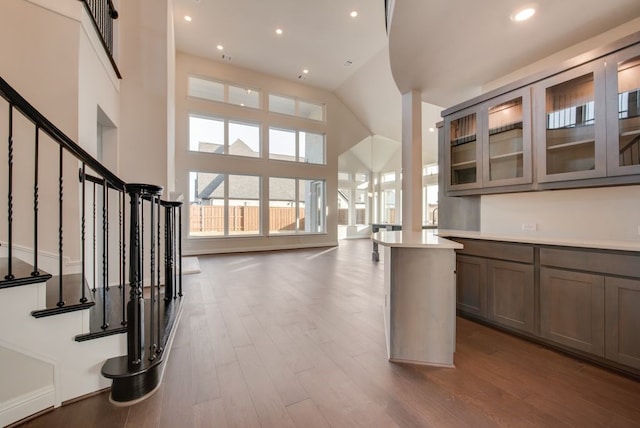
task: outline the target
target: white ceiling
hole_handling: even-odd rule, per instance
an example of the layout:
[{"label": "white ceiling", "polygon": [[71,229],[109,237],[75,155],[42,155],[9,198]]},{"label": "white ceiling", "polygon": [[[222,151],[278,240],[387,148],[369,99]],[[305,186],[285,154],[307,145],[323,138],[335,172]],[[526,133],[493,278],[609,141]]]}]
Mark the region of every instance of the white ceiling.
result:
[{"label": "white ceiling", "polygon": [[[331,90],[353,111],[374,135],[401,142],[401,93],[419,88],[424,102],[447,107],[479,94],[483,86],[524,66],[640,16],[640,0],[537,0],[538,13],[528,22],[517,24],[509,20],[509,15],[520,5],[532,2],[524,0],[396,0],[388,38],[385,27],[384,0],[174,0],[176,46],[178,50],[219,61],[229,61],[234,65],[297,81],[304,68],[310,69],[302,83]],[[424,131],[439,119],[439,109],[427,109],[429,118],[423,129],[425,145],[433,148],[424,158],[434,158],[435,136]],[[348,15],[353,9],[360,13],[355,19]],[[282,37],[275,34],[277,26],[284,30]],[[215,48],[218,43],[225,47],[222,53]],[[184,21],[185,14],[193,18],[191,22]],[[344,67],[345,61],[353,61],[350,67]]]},{"label": "white ceiling", "polygon": [[640,0],[537,0],[537,12],[530,20],[518,23],[510,20],[509,16],[518,8],[531,2],[524,0],[448,0],[444,1],[396,0],[389,35],[389,47],[393,76],[402,94],[414,88],[422,90],[423,101],[447,107],[479,94],[483,85],[516,70],[640,16]]},{"label": "white ceiling", "polygon": [[[304,68],[310,70],[303,83],[333,91],[366,62],[387,45],[383,0],[174,0],[176,48],[187,53],[222,61],[229,57],[234,65],[297,81]],[[283,34],[279,37],[275,32],[276,28],[283,28]],[[352,10],[358,10],[357,18],[349,17]],[[215,49],[218,44],[225,46],[222,52]],[[185,14],[192,17],[191,23],[184,20]],[[346,61],[352,61],[352,66],[345,66]]]}]

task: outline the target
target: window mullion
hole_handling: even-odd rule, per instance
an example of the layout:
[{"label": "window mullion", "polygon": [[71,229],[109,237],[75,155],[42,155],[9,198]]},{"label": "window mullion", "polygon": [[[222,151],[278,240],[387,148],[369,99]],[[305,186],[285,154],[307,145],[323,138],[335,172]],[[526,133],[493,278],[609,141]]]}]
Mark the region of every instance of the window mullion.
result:
[{"label": "window mullion", "polygon": [[229,236],[229,174],[224,174],[224,210],[223,208],[224,216],[224,236]]},{"label": "window mullion", "polygon": [[294,197],[294,203],[295,211],[296,225],[295,234],[299,233],[300,225],[300,217],[299,196],[299,179],[295,177],[295,183],[294,188],[295,192]]}]

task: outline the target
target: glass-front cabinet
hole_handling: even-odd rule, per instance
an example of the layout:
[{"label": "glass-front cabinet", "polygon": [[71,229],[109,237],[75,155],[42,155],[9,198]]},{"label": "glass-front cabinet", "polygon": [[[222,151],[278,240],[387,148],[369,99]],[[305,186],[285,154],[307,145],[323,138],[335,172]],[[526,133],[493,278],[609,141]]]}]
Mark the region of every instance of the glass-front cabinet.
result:
[{"label": "glass-front cabinet", "polygon": [[483,131],[479,128],[482,123],[479,119],[480,108],[473,108],[460,111],[450,116],[445,119],[445,134],[447,162],[450,168],[447,178],[447,186],[449,190],[461,190],[481,187],[482,181],[482,145],[480,139]]},{"label": "glass-front cabinet", "polygon": [[567,69],[555,71],[547,77],[531,77],[530,83],[518,82],[502,93],[495,91],[445,111],[441,148],[444,154],[447,196],[454,196],[535,190],[640,184],[640,32],[633,36],[634,43],[627,45],[612,45],[609,55],[598,52],[597,57]]},{"label": "glass-front cabinet", "polygon": [[608,57],[606,61],[608,125],[608,175],[615,175],[640,174],[640,46],[635,46]]},{"label": "glass-front cabinet", "polygon": [[487,124],[484,128],[483,163],[483,187],[522,184],[532,183],[530,89],[526,88],[518,91],[511,92],[486,102],[483,111],[486,109]]},{"label": "glass-front cabinet", "polygon": [[535,137],[538,141],[538,181],[542,182],[602,177],[606,176],[606,152],[604,86],[604,69],[602,61],[596,61],[545,80],[535,86],[537,106]]}]

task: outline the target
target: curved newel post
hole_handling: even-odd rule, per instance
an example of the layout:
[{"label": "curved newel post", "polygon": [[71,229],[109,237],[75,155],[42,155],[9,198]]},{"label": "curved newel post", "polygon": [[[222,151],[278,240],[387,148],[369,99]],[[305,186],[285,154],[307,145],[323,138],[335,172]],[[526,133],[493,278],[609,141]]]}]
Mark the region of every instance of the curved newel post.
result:
[{"label": "curved newel post", "polygon": [[130,367],[139,366],[142,362],[144,346],[144,301],[142,285],[142,278],[143,274],[141,270],[142,263],[140,206],[143,197],[151,200],[153,204],[162,193],[163,188],[159,186],[143,184],[126,184],[126,191],[130,196],[131,208],[130,212],[129,263],[130,296],[127,306],[127,345],[128,363]]}]

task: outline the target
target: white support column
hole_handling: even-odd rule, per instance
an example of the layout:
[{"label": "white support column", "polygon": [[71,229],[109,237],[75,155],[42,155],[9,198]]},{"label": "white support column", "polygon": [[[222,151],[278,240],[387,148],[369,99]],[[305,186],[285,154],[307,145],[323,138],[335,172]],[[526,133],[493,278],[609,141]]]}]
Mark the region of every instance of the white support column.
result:
[{"label": "white support column", "polygon": [[356,226],[356,188],[350,188],[347,195],[349,199],[348,204],[348,226]]},{"label": "white support column", "polygon": [[417,89],[402,95],[402,226],[404,230],[422,231],[422,107],[421,94]]}]

